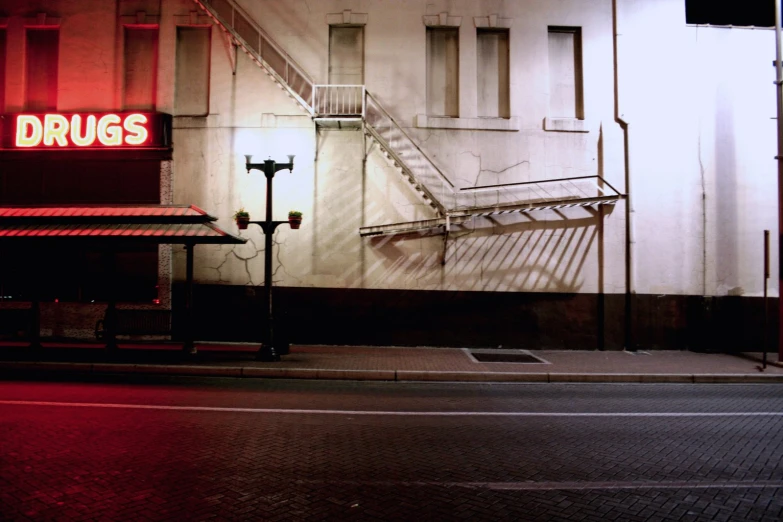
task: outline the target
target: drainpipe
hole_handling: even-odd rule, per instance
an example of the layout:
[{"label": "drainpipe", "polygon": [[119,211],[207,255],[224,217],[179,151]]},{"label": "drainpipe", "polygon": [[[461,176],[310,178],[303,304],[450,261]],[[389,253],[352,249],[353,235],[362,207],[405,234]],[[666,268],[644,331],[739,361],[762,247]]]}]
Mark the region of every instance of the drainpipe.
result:
[{"label": "drainpipe", "polygon": [[633,222],[634,212],[631,185],[632,180],[631,171],[629,128],[629,124],[620,108],[620,88],[618,50],[620,35],[618,25],[618,0],[612,0],[613,31],[613,46],[615,106],[615,120],[623,131],[625,188],[626,201],[625,206],[625,307],[624,346],[627,351],[636,351],[634,311],[633,301],[636,293],[634,281],[635,271],[633,249],[635,242],[634,220]]},{"label": "drainpipe", "polygon": [[778,148],[776,159],[778,163],[778,246],[779,256],[778,260],[779,276],[779,303],[778,332],[779,336],[778,343],[778,360],[783,360],[783,308],[781,304],[783,300],[783,254],[783,237],[781,233],[783,229],[783,64],[781,64],[781,21],[780,2],[775,0],[775,26],[776,58],[775,62],[776,70],[777,112],[777,126]]}]

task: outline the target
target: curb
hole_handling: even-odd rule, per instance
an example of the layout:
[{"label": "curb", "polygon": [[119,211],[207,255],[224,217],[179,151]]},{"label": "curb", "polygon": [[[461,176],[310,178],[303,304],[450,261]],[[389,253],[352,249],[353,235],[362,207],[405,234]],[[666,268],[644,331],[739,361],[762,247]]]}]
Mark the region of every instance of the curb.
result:
[{"label": "curb", "polygon": [[267,368],[232,366],[162,365],[148,364],[41,362],[5,362],[0,362],[0,372],[13,375],[44,373],[57,373],[103,375],[129,374],[136,375],[166,375],[208,377],[341,380],[360,381],[427,382],[535,383],[676,383],[699,384],[767,383],[783,383],[783,374],[640,374],[618,373],[528,373],[494,372],[424,371],[400,370],[351,370],[292,368]]}]

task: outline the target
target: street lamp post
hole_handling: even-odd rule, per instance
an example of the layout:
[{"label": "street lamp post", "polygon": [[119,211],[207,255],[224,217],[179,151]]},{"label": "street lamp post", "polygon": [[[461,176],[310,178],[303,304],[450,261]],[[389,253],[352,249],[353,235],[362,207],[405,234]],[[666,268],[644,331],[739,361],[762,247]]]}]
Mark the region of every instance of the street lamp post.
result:
[{"label": "street lamp post", "polygon": [[280,361],[279,351],[275,346],[273,320],[272,279],[272,240],[273,234],[278,225],[288,223],[288,221],[273,221],[272,216],[272,200],[273,178],[277,171],[287,169],[292,173],[294,164],[294,155],[288,155],[289,163],[277,163],[269,158],[262,163],[251,163],[252,155],[245,155],[246,161],[246,167],[248,174],[252,170],[258,170],[263,172],[267,180],[266,197],[266,212],[264,221],[250,221],[261,226],[265,236],[264,264],[264,298],[267,313],[266,330],[263,342],[256,359],[267,362]]}]

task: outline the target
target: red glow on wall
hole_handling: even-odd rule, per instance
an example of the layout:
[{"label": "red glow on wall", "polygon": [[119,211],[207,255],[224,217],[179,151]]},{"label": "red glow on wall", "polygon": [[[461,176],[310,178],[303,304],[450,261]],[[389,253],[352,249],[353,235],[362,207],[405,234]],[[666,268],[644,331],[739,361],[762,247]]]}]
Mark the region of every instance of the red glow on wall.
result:
[{"label": "red glow on wall", "polygon": [[143,113],[109,114],[63,114],[49,113],[45,114],[15,114],[13,134],[15,148],[84,148],[107,147],[141,147],[150,146],[152,142],[151,121],[149,115]]}]

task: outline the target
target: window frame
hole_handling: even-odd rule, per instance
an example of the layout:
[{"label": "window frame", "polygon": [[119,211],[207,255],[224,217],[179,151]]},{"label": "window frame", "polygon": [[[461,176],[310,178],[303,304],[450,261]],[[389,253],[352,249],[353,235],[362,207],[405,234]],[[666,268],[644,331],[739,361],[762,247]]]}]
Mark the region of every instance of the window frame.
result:
[{"label": "window frame", "polygon": [[[547,40],[550,92],[550,98],[548,106],[548,113],[550,118],[562,119],[585,120],[584,82],[583,63],[582,28],[575,26],[548,26],[547,31]],[[551,88],[554,80],[552,68],[553,59],[550,48],[551,42],[550,35],[554,33],[564,33],[573,35],[574,86],[574,116],[565,116],[552,114],[552,95]]]}]

